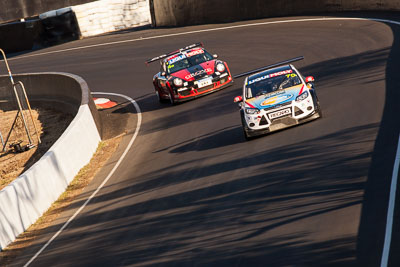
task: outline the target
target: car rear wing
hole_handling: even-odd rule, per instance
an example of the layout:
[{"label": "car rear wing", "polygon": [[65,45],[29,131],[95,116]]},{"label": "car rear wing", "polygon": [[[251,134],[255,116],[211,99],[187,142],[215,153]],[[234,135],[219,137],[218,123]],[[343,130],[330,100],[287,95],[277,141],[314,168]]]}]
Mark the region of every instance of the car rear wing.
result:
[{"label": "car rear wing", "polygon": [[265,70],[283,65],[287,64],[304,59],[304,56],[301,56],[294,58],[279,62],[263,67],[249,71],[232,76],[235,78],[235,79],[244,76],[248,76],[248,75],[263,71],[264,70]]},{"label": "car rear wing", "polygon": [[168,57],[186,50],[198,47],[203,47],[203,43],[196,43],[187,46],[183,48],[181,48],[175,51],[155,57],[146,61],[145,63],[148,64],[162,59]]}]

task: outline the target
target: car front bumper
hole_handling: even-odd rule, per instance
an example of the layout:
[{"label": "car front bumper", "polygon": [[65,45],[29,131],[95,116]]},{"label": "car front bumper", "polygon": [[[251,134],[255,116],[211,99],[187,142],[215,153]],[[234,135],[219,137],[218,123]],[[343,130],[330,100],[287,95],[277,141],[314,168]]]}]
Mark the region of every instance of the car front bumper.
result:
[{"label": "car front bumper", "polygon": [[178,93],[175,97],[175,101],[178,102],[182,102],[202,96],[219,90],[223,89],[232,85],[233,84],[233,80],[230,74],[224,79],[220,79],[213,81],[212,85],[206,87],[200,88],[188,88],[185,90],[178,91]]},{"label": "car front bumper", "polygon": [[247,125],[243,127],[249,137],[252,137],[261,135],[276,131],[297,125],[313,120],[314,120],[320,117],[320,114],[317,109],[314,109],[311,113],[303,117],[299,118],[291,117],[293,116],[288,116],[276,119],[269,124],[265,126],[257,127],[257,129],[252,128]]}]

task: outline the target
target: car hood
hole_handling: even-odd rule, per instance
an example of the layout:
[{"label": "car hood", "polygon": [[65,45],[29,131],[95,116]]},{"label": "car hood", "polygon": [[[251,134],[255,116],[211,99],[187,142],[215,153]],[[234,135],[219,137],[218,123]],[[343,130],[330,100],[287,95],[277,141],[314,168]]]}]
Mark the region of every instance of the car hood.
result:
[{"label": "car hood", "polygon": [[214,69],[215,64],[215,60],[211,60],[191,67],[186,69],[181,70],[177,72],[171,74],[171,76],[180,78],[186,81],[193,81],[203,77],[207,75],[210,75],[214,73],[215,67]]},{"label": "car hood", "polygon": [[296,86],[295,86],[274,92],[254,98],[250,99],[249,98],[246,102],[247,106],[254,108],[262,109],[269,108],[289,102],[295,100],[297,96],[301,94],[304,90],[305,86],[301,84]]}]

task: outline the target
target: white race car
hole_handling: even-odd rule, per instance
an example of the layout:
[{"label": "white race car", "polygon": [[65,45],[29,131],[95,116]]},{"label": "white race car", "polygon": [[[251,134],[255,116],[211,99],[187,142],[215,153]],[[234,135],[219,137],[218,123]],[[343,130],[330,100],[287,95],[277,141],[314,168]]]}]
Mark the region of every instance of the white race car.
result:
[{"label": "white race car", "polygon": [[320,105],[314,87],[314,76],[303,77],[297,69],[292,65],[286,63],[304,59],[300,57],[278,63],[259,69],[234,76],[235,78],[248,75],[245,79],[243,89],[243,95],[235,97],[234,102],[239,103],[242,124],[245,137],[247,140],[252,137],[299,124],[316,119],[322,116]]}]

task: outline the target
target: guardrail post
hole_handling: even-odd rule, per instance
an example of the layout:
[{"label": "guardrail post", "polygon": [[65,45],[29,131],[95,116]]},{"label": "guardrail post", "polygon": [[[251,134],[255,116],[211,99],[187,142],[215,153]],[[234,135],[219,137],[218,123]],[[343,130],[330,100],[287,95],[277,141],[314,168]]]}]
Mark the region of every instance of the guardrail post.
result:
[{"label": "guardrail post", "polygon": [[23,108],[21,102],[17,89],[17,85],[20,85],[28,108],[35,131],[38,139],[38,143],[41,143],[40,137],[35,123],[33,117],[29,101],[26,92],[25,88],[22,82],[20,81],[16,83],[14,83],[14,82],[5,53],[1,48],[0,51],[2,53],[4,60],[7,69],[11,84],[12,88],[13,88],[16,99],[18,106],[18,111],[12,126],[11,128],[4,143],[3,138],[1,135],[1,139],[3,147],[2,151],[4,152],[6,150],[6,146],[8,142],[12,132],[16,124],[19,115],[22,115],[21,116],[24,126],[29,142],[28,146],[27,144],[28,149],[34,147],[27,123],[23,112]]}]

